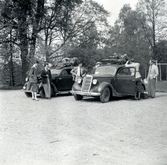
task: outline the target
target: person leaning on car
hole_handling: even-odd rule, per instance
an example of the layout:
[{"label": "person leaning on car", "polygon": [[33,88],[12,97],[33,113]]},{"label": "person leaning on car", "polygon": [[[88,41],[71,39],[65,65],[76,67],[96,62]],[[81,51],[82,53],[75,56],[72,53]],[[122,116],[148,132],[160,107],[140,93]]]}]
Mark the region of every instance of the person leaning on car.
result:
[{"label": "person leaning on car", "polygon": [[76,67],[74,67],[71,71],[71,73],[74,77],[75,75],[75,81],[79,80],[78,79],[78,78],[82,78],[87,74],[87,70],[82,66],[82,63],[81,63]]},{"label": "person leaning on car", "polygon": [[44,71],[43,69],[41,73],[42,81],[42,85],[45,93],[45,97],[48,99],[50,99],[51,95],[51,80],[52,80],[50,68],[48,63],[45,63],[44,66]]},{"label": "person leaning on car", "polygon": [[31,68],[29,74],[29,81],[31,85],[32,96],[32,100],[34,100],[38,101],[37,96],[38,87],[37,84],[38,80],[37,79],[37,68],[39,63],[37,60],[36,62]]},{"label": "person leaning on car", "polygon": [[156,64],[156,61],[154,60],[150,60],[149,63],[150,64],[147,78],[148,86],[148,96],[152,98],[156,97],[155,96],[155,92],[156,88],[155,83],[156,85],[156,79],[159,73],[158,68]]}]

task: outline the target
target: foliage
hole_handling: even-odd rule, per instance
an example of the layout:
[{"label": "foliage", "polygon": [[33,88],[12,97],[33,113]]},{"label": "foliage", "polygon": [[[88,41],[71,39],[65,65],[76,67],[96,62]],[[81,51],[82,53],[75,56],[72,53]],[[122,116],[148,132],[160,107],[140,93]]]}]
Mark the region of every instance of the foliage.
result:
[{"label": "foliage", "polygon": [[[62,56],[68,56],[68,51],[70,51],[80,46],[83,42],[87,42],[90,38],[91,41],[93,36],[95,37],[94,41],[99,42],[100,45],[99,39],[97,39],[102,33],[102,28],[108,26],[106,20],[106,18],[108,14],[104,9],[103,7],[92,1],[88,0],[86,1],[85,1],[81,4],[76,4],[75,7],[67,6],[65,5],[63,9],[61,9],[58,13],[54,14],[48,13],[45,18],[46,21],[44,25],[45,27],[44,33],[43,37],[40,42],[43,42],[46,51],[42,51],[44,52],[47,60],[56,58]],[[92,38],[88,37],[88,33],[89,35],[93,30],[91,29],[95,29],[91,37]],[[101,29],[96,30],[99,26]],[[69,10],[69,7],[72,8],[72,10]],[[58,20],[56,19],[59,18]],[[87,35],[87,40],[86,38]]]},{"label": "foliage", "polygon": [[139,0],[139,2],[137,8],[137,12],[141,14],[144,19],[146,20],[144,24],[141,20],[141,24],[145,35],[145,37],[148,41],[150,46],[150,49],[152,54],[152,58],[154,58],[155,55],[156,57],[156,45],[159,41],[160,40],[164,39],[164,35],[166,32],[167,28],[167,24],[166,20],[167,16],[165,9],[165,5],[167,5],[165,1],[166,0]]},{"label": "foliage", "polygon": [[[118,18],[113,27],[109,26],[106,18],[110,15],[103,7],[93,0],[28,0],[24,1],[18,0],[0,0],[0,53],[0,57],[4,62],[3,66],[6,68],[8,66],[6,70],[9,74],[10,81],[6,80],[9,85],[16,85],[16,79],[18,78],[15,73],[15,69],[21,67],[21,71],[19,71],[23,84],[27,73],[27,72],[35,60],[37,59],[42,63],[45,61],[49,61],[56,64],[61,59],[65,57],[77,57],[88,68],[92,67],[97,62],[104,58],[108,58],[115,53],[121,55],[126,54],[131,58],[133,58],[141,64],[141,71],[144,78],[146,74],[148,62],[151,57],[161,62],[167,62],[166,55],[167,39],[165,34],[167,30],[167,16],[165,6],[166,5],[165,0],[140,0],[135,11],[131,9],[130,5],[126,4],[121,8]],[[18,66],[15,65],[16,59],[19,59]]]},{"label": "foliage", "polygon": [[167,40],[161,40],[163,41],[159,41],[156,46],[156,52],[155,59],[159,62],[163,63],[167,63]]}]

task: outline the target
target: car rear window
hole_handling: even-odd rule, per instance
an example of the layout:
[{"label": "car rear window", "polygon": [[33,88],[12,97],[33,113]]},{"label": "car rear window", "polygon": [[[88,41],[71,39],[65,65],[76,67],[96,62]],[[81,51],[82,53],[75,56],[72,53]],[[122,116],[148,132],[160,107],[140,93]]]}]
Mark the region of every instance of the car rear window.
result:
[{"label": "car rear window", "polygon": [[102,66],[97,68],[96,68],[95,72],[96,76],[97,74],[102,75],[106,74],[115,75],[116,71],[116,68],[112,66]]}]

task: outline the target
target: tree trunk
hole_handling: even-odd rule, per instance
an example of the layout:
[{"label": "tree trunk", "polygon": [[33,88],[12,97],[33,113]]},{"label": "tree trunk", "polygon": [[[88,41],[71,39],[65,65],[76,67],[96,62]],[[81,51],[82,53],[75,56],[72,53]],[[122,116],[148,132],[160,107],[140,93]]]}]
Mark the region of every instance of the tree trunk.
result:
[{"label": "tree trunk", "polygon": [[30,44],[30,49],[29,56],[28,61],[29,59],[29,70],[30,68],[35,62],[35,49],[36,41],[36,37],[32,37]]},{"label": "tree trunk", "polygon": [[[14,73],[13,60],[13,46],[12,42],[10,42],[10,84],[8,85],[13,86],[15,85],[14,80]],[[12,30],[10,30],[10,41],[13,41],[12,40]]]},{"label": "tree trunk", "polygon": [[27,75],[27,72],[29,68],[29,62],[27,61],[28,49],[28,45],[23,45],[19,48],[21,49],[21,54],[22,68],[22,85],[25,83],[25,79]]},{"label": "tree trunk", "polygon": [[20,37],[20,43],[19,47],[20,45],[21,54],[22,68],[22,86],[25,82],[25,79],[27,75],[27,72],[29,68],[28,53],[28,42],[27,38],[26,29],[24,29],[25,32],[22,31],[22,35]]}]

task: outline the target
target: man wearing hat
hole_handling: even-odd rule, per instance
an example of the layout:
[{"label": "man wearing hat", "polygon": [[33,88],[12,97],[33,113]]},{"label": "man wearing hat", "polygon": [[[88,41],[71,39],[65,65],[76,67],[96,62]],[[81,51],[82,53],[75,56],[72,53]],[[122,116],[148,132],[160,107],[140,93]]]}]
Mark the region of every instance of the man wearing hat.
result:
[{"label": "man wearing hat", "polygon": [[156,86],[155,87],[156,79],[159,73],[158,68],[156,64],[156,61],[154,60],[150,60],[149,63],[150,64],[147,78],[148,86],[148,96],[152,98],[156,97],[155,96]]}]

